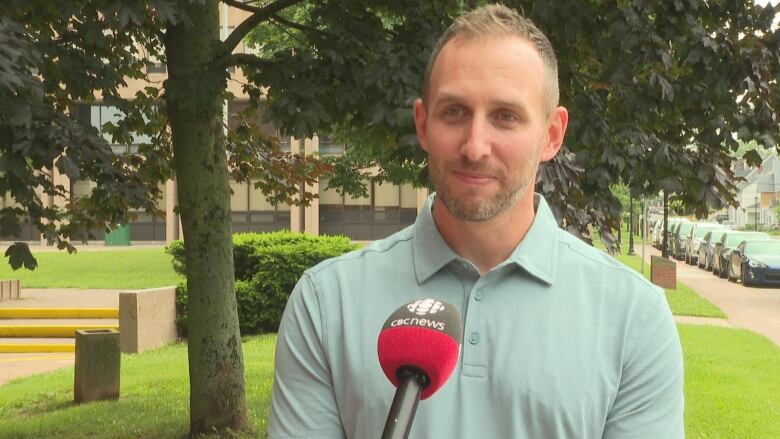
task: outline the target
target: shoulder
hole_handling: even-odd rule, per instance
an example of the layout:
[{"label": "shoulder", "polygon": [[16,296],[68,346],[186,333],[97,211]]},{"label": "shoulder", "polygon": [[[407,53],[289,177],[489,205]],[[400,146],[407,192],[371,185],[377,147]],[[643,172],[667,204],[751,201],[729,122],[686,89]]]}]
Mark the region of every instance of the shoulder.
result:
[{"label": "shoulder", "polygon": [[653,284],[637,271],[620,262],[614,257],[601,250],[590,245],[563,229],[559,229],[558,233],[560,270],[564,271],[564,276],[568,270],[581,270],[587,273],[593,279],[602,279],[603,283],[619,288],[620,294],[637,294],[644,297],[651,303],[657,303],[658,299],[664,297],[663,289]]}]

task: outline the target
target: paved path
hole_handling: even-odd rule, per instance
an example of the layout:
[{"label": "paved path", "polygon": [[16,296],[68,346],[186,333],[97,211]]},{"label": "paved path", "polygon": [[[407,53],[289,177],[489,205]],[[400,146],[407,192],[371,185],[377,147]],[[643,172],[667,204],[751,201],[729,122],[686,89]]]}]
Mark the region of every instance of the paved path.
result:
[{"label": "paved path", "polygon": [[[688,265],[683,261],[669,260],[676,261],[678,282],[686,284],[698,294],[712,302],[727,314],[727,321],[732,327],[748,329],[764,336],[780,346],[780,288],[745,287],[741,284],[729,282],[695,266]],[[650,255],[660,256],[661,252],[647,245],[645,249],[648,264],[650,260]],[[641,245],[635,245],[635,251],[637,255],[641,255]],[[719,319],[699,320],[699,323],[713,323],[708,320],[721,320]],[[698,323],[691,320],[683,323]]]},{"label": "paved path", "polygon": [[[120,290],[43,289],[26,289],[22,288],[20,299],[0,301],[0,308],[118,308]],[[66,366],[72,366],[74,362],[74,353],[0,353],[0,400],[2,400],[2,385],[12,379],[50,371]],[[108,323],[117,321],[104,319],[94,320],[82,320],[80,323]],[[19,324],[33,322],[26,320],[4,320],[5,324]],[[26,339],[3,339],[3,343],[14,343],[30,340]],[[54,321],[48,319],[34,321],[39,324],[54,323]],[[60,342],[64,339],[47,339],[45,341]],[[64,320],[59,323],[70,323],[72,320]]]}]

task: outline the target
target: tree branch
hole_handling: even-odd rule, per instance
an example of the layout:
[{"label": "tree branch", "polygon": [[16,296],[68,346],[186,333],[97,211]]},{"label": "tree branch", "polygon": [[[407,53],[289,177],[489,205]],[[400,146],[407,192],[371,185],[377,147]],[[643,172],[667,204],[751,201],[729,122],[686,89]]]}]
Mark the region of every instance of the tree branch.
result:
[{"label": "tree branch", "polygon": [[301,24],[293,22],[275,14],[270,19],[286,26],[299,30],[303,32],[312,33],[316,33],[322,35],[331,35],[326,32],[318,29]]},{"label": "tree branch", "polygon": [[225,68],[232,66],[246,66],[253,67],[259,70],[263,70],[273,65],[271,62],[262,59],[256,55],[244,53],[236,53],[230,55],[225,58]]},{"label": "tree branch", "polygon": [[[234,30],[221,45],[220,52],[224,55],[230,54],[246,35],[256,26],[260,23],[269,19],[282,10],[292,5],[302,2],[304,0],[278,0],[261,8],[256,8],[256,12],[251,16],[245,20],[238,26]],[[227,0],[226,4],[231,4],[227,2],[235,2],[235,0]]]},{"label": "tree branch", "polygon": [[251,6],[251,5],[238,0],[221,0],[221,2],[226,4],[232,7],[253,13],[257,13],[261,11],[261,8],[255,6]]}]

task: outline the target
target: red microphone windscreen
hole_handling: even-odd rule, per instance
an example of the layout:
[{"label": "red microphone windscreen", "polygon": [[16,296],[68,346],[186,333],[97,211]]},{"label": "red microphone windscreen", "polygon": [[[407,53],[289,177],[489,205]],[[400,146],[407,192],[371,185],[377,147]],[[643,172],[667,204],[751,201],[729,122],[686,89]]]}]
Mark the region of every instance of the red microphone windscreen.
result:
[{"label": "red microphone windscreen", "polygon": [[398,369],[404,366],[413,366],[423,371],[430,379],[429,385],[422,390],[421,399],[427,399],[444,384],[456,367],[462,339],[462,325],[459,313],[453,305],[434,299],[422,299],[407,304],[395,311],[385,323],[378,340],[378,352],[380,364],[386,376],[395,386],[399,385],[397,374]]}]

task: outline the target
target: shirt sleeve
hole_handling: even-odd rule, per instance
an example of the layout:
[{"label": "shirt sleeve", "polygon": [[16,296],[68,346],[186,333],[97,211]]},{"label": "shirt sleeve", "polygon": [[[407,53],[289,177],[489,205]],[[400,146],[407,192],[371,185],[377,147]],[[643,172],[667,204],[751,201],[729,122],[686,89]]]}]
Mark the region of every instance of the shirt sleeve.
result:
[{"label": "shirt sleeve", "polygon": [[684,438],[683,356],[677,329],[665,297],[661,292],[637,329],[629,334],[617,396],[607,417],[603,438],[608,439],[619,439],[623,438],[642,439],[668,438],[673,439]]},{"label": "shirt sleeve", "polygon": [[346,437],[341,423],[333,389],[331,372],[323,342],[325,338],[324,313],[314,283],[306,272],[299,281],[291,294],[282,317],[277,339],[275,358],[275,377],[273,386],[269,425],[269,439],[298,438],[321,438],[326,439]]}]

